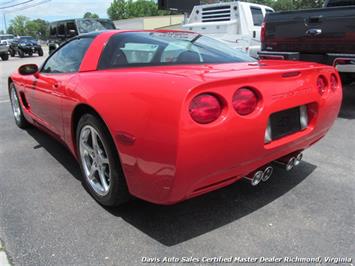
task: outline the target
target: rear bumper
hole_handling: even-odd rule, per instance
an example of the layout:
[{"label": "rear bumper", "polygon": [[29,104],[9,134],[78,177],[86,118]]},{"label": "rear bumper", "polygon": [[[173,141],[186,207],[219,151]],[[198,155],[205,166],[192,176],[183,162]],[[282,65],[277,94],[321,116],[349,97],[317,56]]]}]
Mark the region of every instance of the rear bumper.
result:
[{"label": "rear bumper", "polygon": [[292,52],[262,51],[258,51],[258,55],[260,59],[268,59],[285,60],[304,61],[315,62],[328,65],[334,66],[339,72],[348,73],[355,73],[355,54],[327,53],[329,54],[303,54],[299,52]]},{"label": "rear bumper", "polygon": [[24,53],[37,52],[42,48],[40,47],[22,47],[20,48]]},{"label": "rear bumper", "polygon": [[8,54],[8,47],[6,46],[0,46],[0,54]]}]

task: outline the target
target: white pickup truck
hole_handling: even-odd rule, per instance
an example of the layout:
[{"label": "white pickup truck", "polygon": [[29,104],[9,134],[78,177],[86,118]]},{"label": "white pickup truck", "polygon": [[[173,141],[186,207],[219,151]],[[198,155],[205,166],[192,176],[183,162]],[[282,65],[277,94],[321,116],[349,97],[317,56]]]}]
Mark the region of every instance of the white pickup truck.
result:
[{"label": "white pickup truck", "polygon": [[262,23],[266,14],[274,12],[272,8],[267,6],[239,1],[233,2],[222,2],[214,4],[199,5],[195,6],[186,24],[182,25],[184,29],[200,33],[208,36],[217,39],[227,42],[234,48],[241,49],[253,57],[257,58],[257,54],[261,47],[261,43],[260,39]]}]

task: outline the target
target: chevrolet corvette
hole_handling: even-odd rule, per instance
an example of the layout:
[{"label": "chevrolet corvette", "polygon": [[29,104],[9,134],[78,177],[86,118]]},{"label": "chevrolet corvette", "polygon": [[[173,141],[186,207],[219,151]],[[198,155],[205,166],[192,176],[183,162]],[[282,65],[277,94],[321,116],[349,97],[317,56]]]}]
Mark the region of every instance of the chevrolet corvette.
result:
[{"label": "chevrolet corvette", "polygon": [[337,117],[342,99],[342,88],[338,72],[332,67],[309,62],[294,62],[278,60],[255,60],[223,43],[195,33],[182,31],[106,31],[91,33],[73,38],[50,55],[41,67],[31,64],[22,66],[8,80],[8,88],[15,122],[21,129],[33,124],[64,143],[80,164],[83,184],[94,198],[103,206],[116,206],[126,201],[130,195],[158,204],[173,204],[231,184],[243,178],[249,179],[253,186],[271,178],[275,164],[290,170],[301,163],[303,151],[325,136]]}]

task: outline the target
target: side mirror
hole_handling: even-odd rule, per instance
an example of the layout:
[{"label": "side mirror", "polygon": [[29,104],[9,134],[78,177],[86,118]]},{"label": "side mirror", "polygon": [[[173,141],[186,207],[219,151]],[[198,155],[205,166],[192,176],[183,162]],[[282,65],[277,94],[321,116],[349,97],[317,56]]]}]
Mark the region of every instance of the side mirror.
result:
[{"label": "side mirror", "polygon": [[21,75],[32,75],[36,74],[39,70],[37,65],[35,64],[25,64],[27,65],[23,65],[18,69],[20,70],[18,70]]}]

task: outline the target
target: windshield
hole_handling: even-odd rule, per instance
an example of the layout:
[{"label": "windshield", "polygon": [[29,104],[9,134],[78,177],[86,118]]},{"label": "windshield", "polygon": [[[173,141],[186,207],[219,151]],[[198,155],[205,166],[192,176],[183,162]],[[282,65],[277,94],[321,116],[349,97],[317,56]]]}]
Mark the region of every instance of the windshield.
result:
[{"label": "windshield", "polygon": [[230,47],[224,43],[208,37],[199,34],[186,32],[127,32],[114,35],[109,42],[105,49],[100,62],[100,68],[103,69],[130,66],[168,65],[187,64],[208,64],[225,63],[246,62],[257,61],[241,51]]},{"label": "windshield", "polygon": [[80,34],[89,33],[89,32],[100,31],[105,30],[105,28],[101,23],[96,20],[90,19],[80,19],[82,20],[78,20],[78,29]]},{"label": "windshield", "polygon": [[26,37],[20,37],[19,41],[22,42],[31,42],[36,43],[37,42],[34,38],[29,36],[24,36]]}]

